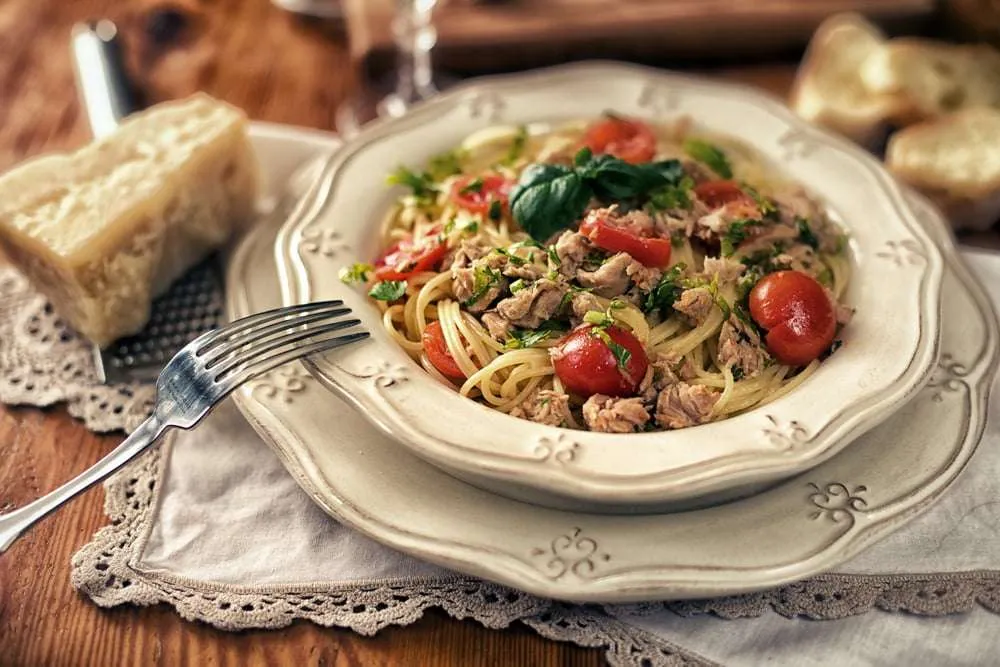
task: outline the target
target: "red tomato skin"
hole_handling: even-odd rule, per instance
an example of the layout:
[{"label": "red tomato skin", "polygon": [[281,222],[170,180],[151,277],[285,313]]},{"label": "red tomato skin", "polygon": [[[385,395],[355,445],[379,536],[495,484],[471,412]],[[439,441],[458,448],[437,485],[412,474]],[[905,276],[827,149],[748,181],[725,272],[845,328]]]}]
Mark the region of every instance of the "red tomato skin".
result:
[{"label": "red tomato skin", "polygon": [[422,336],[422,346],[431,363],[441,374],[450,379],[460,381],[465,380],[466,376],[461,370],[448,348],[439,321],[433,321],[427,325]]},{"label": "red tomato skin", "polygon": [[717,208],[735,201],[753,201],[739,186],[734,180],[715,180],[701,183],[695,186],[693,191],[698,198],[711,208]]},{"label": "red tomato skin", "polygon": [[836,329],[836,319],[833,307],[821,285],[810,276],[802,272],[788,270],[770,274],[761,279],[751,291],[749,299],[750,314],[754,320],[767,331],[766,341],[768,348],[779,362],[792,366],[803,366],[818,358],[832,344]]},{"label": "red tomato skin", "polygon": [[607,345],[593,333],[593,325],[582,325],[567,335],[554,350],[552,355],[555,372],[569,392],[588,397],[598,393],[616,397],[634,395],[646,373],[649,364],[647,355],[641,343],[632,333],[618,326],[611,326],[605,329],[610,339],[630,352],[631,356],[623,372],[618,366],[616,358]]},{"label": "red tomato skin", "polygon": [[609,117],[590,126],[585,133],[584,144],[595,154],[609,154],[634,164],[652,161],[656,152],[656,138],[650,125],[638,120],[614,117]]},{"label": "red tomato skin", "polygon": [[661,238],[640,236],[626,229],[612,225],[604,220],[589,217],[580,225],[580,232],[598,247],[611,252],[625,252],[647,267],[653,267],[660,268],[669,265],[672,251],[672,245],[670,240]]},{"label": "red tomato skin", "polygon": [[471,176],[464,176],[456,179],[453,184],[449,196],[455,205],[471,212],[487,215],[493,201],[500,201],[505,211],[509,209],[509,195],[513,186],[513,182],[497,174],[482,176],[482,188],[477,192],[461,192],[476,179]]},{"label": "red tomato skin", "polygon": [[428,234],[415,243],[411,240],[400,241],[388,248],[375,262],[376,269],[374,273],[376,280],[405,280],[416,273],[434,269],[447,252],[446,244],[436,236],[437,232],[433,230]]}]

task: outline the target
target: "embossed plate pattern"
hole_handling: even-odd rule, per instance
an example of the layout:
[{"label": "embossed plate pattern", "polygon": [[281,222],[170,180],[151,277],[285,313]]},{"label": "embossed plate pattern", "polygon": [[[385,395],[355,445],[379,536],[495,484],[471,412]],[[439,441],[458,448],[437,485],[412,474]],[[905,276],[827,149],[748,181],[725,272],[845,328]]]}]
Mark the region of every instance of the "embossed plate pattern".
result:
[{"label": "embossed plate pattern", "polygon": [[[397,549],[456,570],[500,582],[544,596],[579,601],[618,602],[725,595],[775,586],[831,569],[926,509],[955,479],[974,452],[983,430],[988,389],[997,361],[997,329],[989,302],[958,256],[944,222],[927,203],[915,197],[911,200],[924,226],[942,248],[947,261],[942,359],[930,382],[899,412],[831,460],[750,499],[697,511],[666,515],[616,516],[551,510],[508,500],[457,481],[391,441],[341,401],[331,397],[302,366],[287,367],[236,393],[236,403],[308,494],[330,515]],[[229,266],[228,310],[233,317],[278,304],[281,297],[275,276],[272,230],[260,230],[240,247]],[[285,143],[258,144],[264,165],[288,160],[309,150],[301,134],[287,129]],[[554,456],[569,457],[572,445],[557,439],[550,444]],[[777,438],[796,438],[796,431],[775,427]]]},{"label": "embossed plate pattern", "polygon": [[[937,358],[942,258],[914,218],[897,186],[871,156],[835,137],[803,123],[778,102],[752,89],[626,65],[590,63],[476,81],[435,99],[401,118],[375,126],[347,144],[317,186],[317,201],[287,223],[279,236],[278,258],[285,303],[342,297],[373,332],[373,338],[345,353],[319,358],[311,368],[319,380],[360,409],[374,424],[429,461],[479,486],[531,502],[573,509],[623,512],[714,501],[740,494],[803,471],[827,459],[889,414],[926,382]],[[820,196],[851,232],[855,272],[846,299],[858,312],[844,334],[844,346],[798,389],[762,408],[722,421],[679,431],[620,435],[567,430],[515,419],[462,397],[429,376],[396,345],[381,325],[381,315],[360,290],[345,287],[336,277],[343,265],[370,260],[377,250],[377,225],[396,193],[386,191],[381,176],[400,164],[418,165],[436,153],[452,148],[463,136],[496,122],[513,124],[598,115],[610,105],[618,112],[666,120],[687,113],[706,128],[740,137]]]}]

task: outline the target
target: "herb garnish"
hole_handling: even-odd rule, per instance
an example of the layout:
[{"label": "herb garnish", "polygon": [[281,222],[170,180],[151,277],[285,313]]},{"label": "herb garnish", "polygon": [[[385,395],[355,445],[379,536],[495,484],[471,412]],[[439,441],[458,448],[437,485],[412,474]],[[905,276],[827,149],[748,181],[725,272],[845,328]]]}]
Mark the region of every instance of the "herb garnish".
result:
[{"label": "herb garnish", "polygon": [[798,232],[798,240],[816,250],[819,248],[820,242],[818,238],[811,228],[807,219],[798,216],[795,221]]},{"label": "herb garnish", "polygon": [[680,161],[672,160],[652,163],[632,164],[609,155],[595,156],[585,147],[576,154],[573,167],[554,164],[534,163],[525,169],[510,198],[512,215],[522,228],[537,240],[546,240],[556,232],[569,226],[581,218],[589,202],[595,198],[602,201],[617,201],[647,197],[652,190],[668,185],[678,184],[684,176]]},{"label": "herb garnish", "polygon": [[772,200],[762,195],[756,189],[743,183],[742,190],[754,200],[760,210],[763,217],[769,219],[774,220],[779,217],[779,212],[777,207]]},{"label": "herb garnish", "polygon": [[465,156],[465,152],[460,150],[455,150],[443,153],[433,157],[428,163],[427,176],[436,181],[444,180],[447,177],[462,173],[463,168],[461,163]]},{"label": "herb garnish", "polygon": [[426,202],[432,199],[436,192],[436,188],[434,180],[428,173],[422,172],[415,172],[410,170],[404,166],[400,166],[392,173],[388,177],[386,182],[390,185],[401,185],[410,188],[414,196],[421,201]]},{"label": "herb garnish", "polygon": [[524,279],[518,279],[510,285],[510,290],[512,294],[516,294],[527,286],[527,285]]},{"label": "herb garnish", "polygon": [[676,209],[688,210],[692,207],[691,192],[695,185],[693,180],[688,176],[683,176],[678,184],[667,185],[652,191],[649,195],[649,201],[648,206],[655,211],[662,211]]},{"label": "herb garnish", "polygon": [[350,266],[342,268],[339,272],[338,276],[341,281],[348,284],[355,283],[363,283],[368,281],[368,274],[376,269],[373,265],[365,263],[355,263]]},{"label": "herb garnish", "polygon": [[400,299],[405,293],[407,286],[407,281],[390,281],[377,282],[369,292],[369,296],[378,300],[390,302]]},{"label": "herb garnish", "polygon": [[515,163],[522,156],[527,141],[528,135],[526,126],[522,125],[518,127],[517,132],[513,138],[511,145],[502,163],[503,164],[509,166]]},{"label": "herb garnish", "polygon": [[748,228],[755,226],[760,225],[762,221],[750,219],[733,221],[725,234],[721,237],[721,254],[726,257],[733,255],[736,248],[746,239],[749,234]]},{"label": "herb garnish", "polygon": [[464,301],[462,305],[468,307],[475,304],[496,284],[501,280],[501,274],[497,271],[487,266],[479,266],[474,269],[474,280],[473,291],[470,297]]},{"label": "herb garnish", "polygon": [[505,349],[519,349],[532,347],[558,334],[562,334],[565,329],[562,323],[557,320],[547,320],[540,325],[537,329],[514,329],[510,332],[509,337],[505,344]]},{"label": "herb garnish", "polygon": [[480,176],[471,181],[459,190],[460,194],[466,194],[481,193],[484,185],[484,181]]},{"label": "herb garnish", "polygon": [[729,179],[733,177],[733,173],[726,155],[717,147],[705,141],[698,139],[691,138],[684,141],[683,146],[684,152],[694,159],[704,163],[720,176],[725,179]]},{"label": "herb garnish", "polygon": [[680,283],[680,279],[686,264],[679,263],[663,273],[659,281],[646,297],[642,307],[643,311],[648,314],[654,312],[658,312],[663,315],[672,310],[673,304],[684,290]]},{"label": "herb garnish", "polygon": [[607,332],[605,328],[600,326],[594,326],[590,334],[598,338],[609,348],[616,360],[619,371],[628,378],[628,372],[627,365],[631,358],[631,352],[623,346],[614,341]]},{"label": "herb garnish", "polygon": [[490,203],[487,215],[490,220],[494,222],[499,222],[502,216],[503,207],[501,200],[493,199]]}]

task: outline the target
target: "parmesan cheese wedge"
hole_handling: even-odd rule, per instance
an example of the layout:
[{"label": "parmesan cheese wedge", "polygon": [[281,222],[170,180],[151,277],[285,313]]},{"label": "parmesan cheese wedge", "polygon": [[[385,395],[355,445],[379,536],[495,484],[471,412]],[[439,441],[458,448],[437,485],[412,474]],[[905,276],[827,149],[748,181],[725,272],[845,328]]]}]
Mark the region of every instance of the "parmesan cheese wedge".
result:
[{"label": "parmesan cheese wedge", "polygon": [[70,154],[53,154],[28,161],[0,177],[0,243],[10,258],[51,301],[58,313],[78,332],[102,347],[121,337],[139,332],[148,320],[152,299],[166,290],[173,281],[240,230],[252,219],[258,184],[258,171],[243,112],[201,93],[186,100],[165,103],[128,118],[114,134]]}]

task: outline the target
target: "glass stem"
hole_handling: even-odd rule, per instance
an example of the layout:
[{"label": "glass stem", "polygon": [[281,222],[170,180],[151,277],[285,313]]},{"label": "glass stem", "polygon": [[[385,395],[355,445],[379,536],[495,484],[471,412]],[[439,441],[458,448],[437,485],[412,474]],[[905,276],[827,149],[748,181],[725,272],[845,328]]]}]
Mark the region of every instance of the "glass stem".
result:
[{"label": "glass stem", "polygon": [[437,92],[434,87],[431,52],[436,41],[436,33],[432,21],[432,12],[437,0],[397,0],[395,15],[393,21],[393,31],[397,52],[397,76],[395,94],[398,99],[408,105],[432,96]]}]

